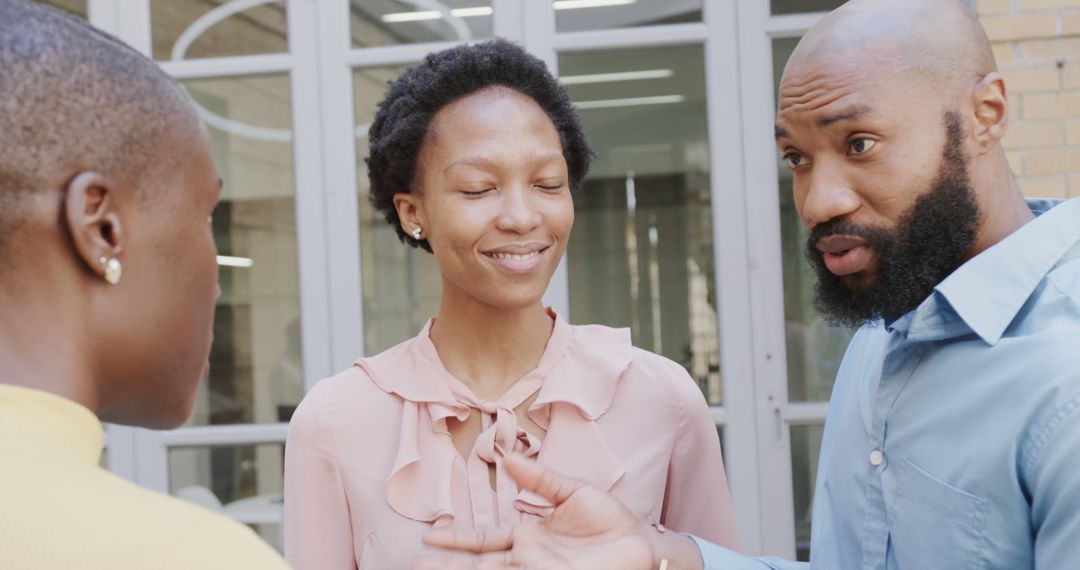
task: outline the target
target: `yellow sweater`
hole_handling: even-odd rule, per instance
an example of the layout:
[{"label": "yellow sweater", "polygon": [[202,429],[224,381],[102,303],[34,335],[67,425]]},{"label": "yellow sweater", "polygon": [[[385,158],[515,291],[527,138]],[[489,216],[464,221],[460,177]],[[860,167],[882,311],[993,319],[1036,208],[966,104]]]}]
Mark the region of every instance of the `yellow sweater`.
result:
[{"label": "yellow sweater", "polygon": [[0,384],[0,569],[60,570],[255,569],[263,570],[288,568],[278,554],[247,527],[192,504],[144,489],[97,466],[104,438],[100,422],[89,410],[73,402],[45,392]]}]

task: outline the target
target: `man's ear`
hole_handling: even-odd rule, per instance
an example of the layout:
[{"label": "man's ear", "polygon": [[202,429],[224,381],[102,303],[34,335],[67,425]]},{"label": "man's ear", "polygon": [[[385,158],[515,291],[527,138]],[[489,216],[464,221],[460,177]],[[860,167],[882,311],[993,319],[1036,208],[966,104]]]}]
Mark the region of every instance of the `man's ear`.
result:
[{"label": "man's ear", "polygon": [[1009,112],[1005,82],[999,72],[991,72],[981,79],[974,87],[972,91],[972,99],[975,123],[973,137],[978,146],[979,155],[995,147],[1005,135],[1007,128]]},{"label": "man's ear", "polygon": [[393,202],[399,218],[402,229],[408,235],[412,235],[415,228],[421,228],[425,233],[427,230],[422,205],[422,201],[417,195],[407,192],[400,192],[393,195]]},{"label": "man's ear", "polygon": [[107,261],[115,259],[119,262],[124,246],[124,236],[121,216],[118,210],[117,187],[111,180],[95,172],[87,171],[77,175],[66,185],[63,217],[77,254],[89,271],[104,278]]}]

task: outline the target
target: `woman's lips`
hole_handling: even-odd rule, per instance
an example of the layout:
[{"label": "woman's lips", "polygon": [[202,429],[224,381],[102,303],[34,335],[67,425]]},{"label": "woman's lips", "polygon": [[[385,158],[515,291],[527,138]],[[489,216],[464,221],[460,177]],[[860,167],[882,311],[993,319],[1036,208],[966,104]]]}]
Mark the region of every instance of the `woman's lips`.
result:
[{"label": "woman's lips", "polygon": [[499,251],[489,252],[485,252],[484,255],[493,261],[495,265],[508,272],[522,274],[531,272],[540,267],[548,249],[547,247],[541,249],[521,252]]}]

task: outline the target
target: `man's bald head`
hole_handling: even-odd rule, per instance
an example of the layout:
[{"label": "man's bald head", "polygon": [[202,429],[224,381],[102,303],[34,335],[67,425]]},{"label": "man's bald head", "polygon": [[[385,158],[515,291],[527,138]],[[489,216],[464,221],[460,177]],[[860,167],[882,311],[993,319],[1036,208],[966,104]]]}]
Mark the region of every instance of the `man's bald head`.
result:
[{"label": "man's bald head", "polygon": [[958,0],[851,0],[819,21],[803,38],[787,64],[785,75],[794,74],[807,66],[824,65],[834,66],[849,64],[853,67],[869,64],[886,72],[905,71],[907,78],[928,81],[946,98],[959,94],[996,69],[990,43],[976,16]]},{"label": "man's bald head", "polygon": [[189,133],[198,123],[185,91],[151,61],[116,39],[61,11],[23,0],[0,0],[0,213],[0,255],[4,252],[21,219],[24,206],[43,190],[61,188],[79,172],[91,170],[138,190],[152,177],[164,175],[175,162],[166,151],[183,152],[175,146],[177,133]]}]

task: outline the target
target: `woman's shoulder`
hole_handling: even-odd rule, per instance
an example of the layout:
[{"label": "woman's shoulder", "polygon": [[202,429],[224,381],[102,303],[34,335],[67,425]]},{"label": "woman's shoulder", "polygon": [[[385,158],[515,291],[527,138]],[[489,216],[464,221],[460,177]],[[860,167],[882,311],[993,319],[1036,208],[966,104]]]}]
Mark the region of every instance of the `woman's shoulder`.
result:
[{"label": "woman's shoulder", "polygon": [[387,422],[397,421],[401,408],[401,400],[379,385],[372,373],[369,364],[380,360],[395,347],[372,357],[362,358],[338,373],[320,380],[306,393],[291,419],[291,431],[317,431],[322,434],[358,430],[367,430]]},{"label": "woman's shoulder", "polygon": [[664,356],[633,346],[629,329],[618,329],[602,325],[573,325],[575,351],[607,355],[622,352],[627,363],[621,372],[616,389],[620,392],[630,392],[667,402],[676,407],[699,404],[703,399],[700,389],[683,366]]}]

